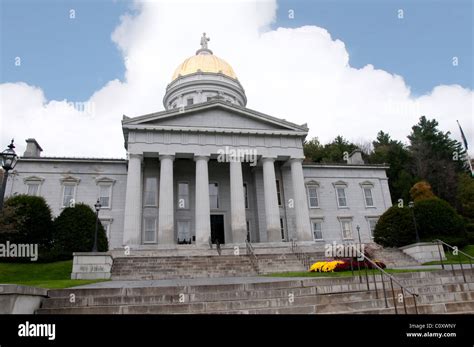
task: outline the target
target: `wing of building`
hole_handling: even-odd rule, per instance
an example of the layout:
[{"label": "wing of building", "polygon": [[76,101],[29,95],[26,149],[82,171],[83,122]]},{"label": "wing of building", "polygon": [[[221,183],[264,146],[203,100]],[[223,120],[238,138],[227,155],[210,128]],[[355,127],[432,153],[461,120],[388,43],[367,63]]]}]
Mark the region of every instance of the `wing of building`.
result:
[{"label": "wing of building", "polygon": [[128,159],[86,158],[60,158],[41,156],[42,149],[35,139],[27,139],[27,149],[7,181],[7,195],[23,194],[42,195],[56,215],[76,201],[93,206],[99,197],[102,206],[100,217],[106,229],[111,248],[155,248],[184,243],[203,245],[213,242],[241,244],[247,239],[253,242],[284,242],[292,239],[311,243],[351,242],[358,239],[357,226],[363,242],[370,242],[376,220],[391,204],[385,166],[365,165],[359,150],[347,156],[347,164],[317,164],[304,161],[303,142],[308,132],[306,125],[300,125],[246,108],[246,94],[232,67],[202,44],[202,48],[177,67],[163,99],[165,111],[121,120]]}]

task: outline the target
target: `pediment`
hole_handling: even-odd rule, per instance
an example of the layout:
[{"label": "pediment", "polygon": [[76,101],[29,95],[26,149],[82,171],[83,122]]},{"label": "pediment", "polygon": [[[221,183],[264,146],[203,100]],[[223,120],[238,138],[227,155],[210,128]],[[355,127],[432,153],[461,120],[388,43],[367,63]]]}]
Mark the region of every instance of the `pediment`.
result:
[{"label": "pediment", "polygon": [[242,108],[231,105],[224,105],[221,103],[195,105],[189,108],[182,110],[177,109],[135,118],[124,119],[123,124],[131,126],[136,125],[147,126],[187,128],[206,129],[232,129],[273,131],[286,131],[307,132],[307,127],[298,125],[245,108]]}]

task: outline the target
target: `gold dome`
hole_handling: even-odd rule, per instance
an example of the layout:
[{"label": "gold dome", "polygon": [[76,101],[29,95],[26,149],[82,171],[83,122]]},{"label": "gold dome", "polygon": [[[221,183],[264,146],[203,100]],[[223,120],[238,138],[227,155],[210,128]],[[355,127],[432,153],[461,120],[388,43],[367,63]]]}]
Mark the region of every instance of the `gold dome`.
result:
[{"label": "gold dome", "polygon": [[220,58],[212,54],[197,54],[187,59],[181,64],[178,67],[175,71],[172,78],[173,81],[179,77],[191,74],[198,72],[221,73],[233,79],[237,79],[236,75],[231,66],[227,62]]}]

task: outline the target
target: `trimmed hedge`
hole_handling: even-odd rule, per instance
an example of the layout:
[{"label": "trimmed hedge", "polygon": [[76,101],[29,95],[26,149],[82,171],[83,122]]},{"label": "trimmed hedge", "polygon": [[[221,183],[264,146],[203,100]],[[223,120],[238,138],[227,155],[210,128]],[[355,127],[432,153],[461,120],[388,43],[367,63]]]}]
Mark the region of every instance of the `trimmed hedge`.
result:
[{"label": "trimmed hedge", "polygon": [[[96,220],[96,215],[93,209],[89,206],[83,203],[79,203],[72,207],[65,208],[59,216],[54,220],[54,241],[53,252],[57,259],[71,259],[73,252],[90,252],[93,246]],[[108,250],[108,243],[104,228],[99,220],[98,237],[98,251],[103,252]]]}]

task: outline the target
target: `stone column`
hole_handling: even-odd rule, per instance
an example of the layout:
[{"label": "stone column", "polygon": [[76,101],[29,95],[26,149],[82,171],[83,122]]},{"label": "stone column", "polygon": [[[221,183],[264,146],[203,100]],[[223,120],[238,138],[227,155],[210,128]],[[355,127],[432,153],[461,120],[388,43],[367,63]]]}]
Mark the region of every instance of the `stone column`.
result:
[{"label": "stone column", "polygon": [[140,154],[129,154],[127,180],[126,195],[124,215],[123,245],[132,247],[137,246],[141,243],[141,230],[142,208],[142,164],[143,156]]},{"label": "stone column", "polygon": [[209,156],[196,156],[194,159],[196,163],[196,185],[195,200],[195,223],[196,245],[207,245],[211,234],[210,221],[210,211],[209,188],[208,166]]},{"label": "stone column", "polygon": [[294,204],[296,224],[296,236],[298,241],[312,241],[313,239],[310,223],[309,215],[308,200],[304,180],[302,164],[303,159],[290,159],[292,182],[294,198]]},{"label": "stone column", "polygon": [[281,236],[280,219],[276,186],[276,179],[274,165],[274,158],[262,158],[263,167],[264,194],[266,223],[267,231],[267,242],[281,242],[282,240]]},{"label": "stone column", "polygon": [[158,244],[175,244],[174,231],[174,194],[173,189],[174,185],[173,174],[173,167],[174,155],[159,155],[160,163],[160,173],[159,196],[159,212],[158,235]]},{"label": "stone column", "polygon": [[244,243],[246,239],[246,225],[245,202],[243,183],[242,164],[238,158],[230,161],[230,184],[231,206],[231,224],[233,243]]}]

